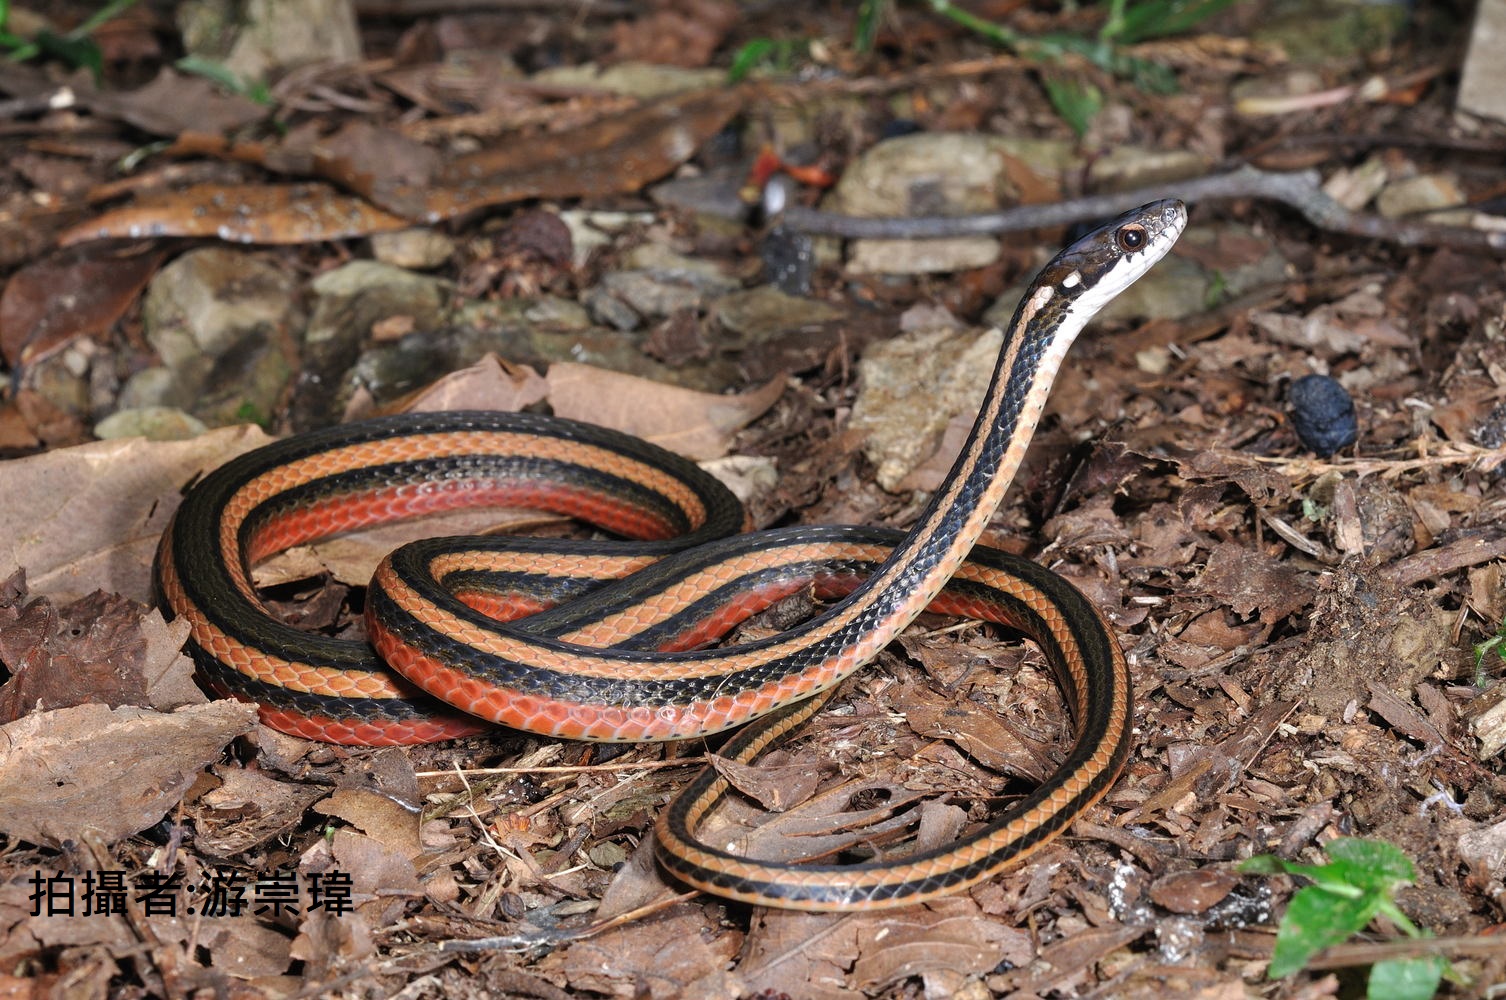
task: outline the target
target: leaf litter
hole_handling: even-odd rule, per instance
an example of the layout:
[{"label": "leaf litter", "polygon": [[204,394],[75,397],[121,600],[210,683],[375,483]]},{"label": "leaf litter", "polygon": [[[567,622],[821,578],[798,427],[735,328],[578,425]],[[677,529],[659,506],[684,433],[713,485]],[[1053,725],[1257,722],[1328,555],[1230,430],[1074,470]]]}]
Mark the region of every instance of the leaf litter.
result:
[{"label": "leaf litter", "polygon": [[[1049,563],[1103,607],[1135,665],[1139,742],[1126,775],[1070,837],[970,893],[893,914],[811,917],[686,898],[654,868],[644,831],[701,753],[561,745],[513,733],[408,751],[355,752],[308,744],[256,726],[244,706],[196,698],[173,626],[146,612],[150,555],[182,486],[259,438],[232,428],[187,443],[99,442],[8,461],[0,478],[1,576],[20,568],[0,609],[7,876],[0,888],[0,954],[42,986],[88,984],[78,995],[480,994],[705,996],[1136,995],[1257,988],[1285,885],[1232,875],[1232,862],[1262,849],[1312,861],[1317,844],[1354,829],[1394,840],[1417,861],[1422,883],[1398,897],[1417,922],[1475,945],[1498,916],[1489,900],[1503,866],[1498,755],[1506,739],[1499,689],[1481,690],[1469,647],[1499,629],[1503,610],[1500,476],[1506,355],[1495,327],[1506,295],[1495,263],[1454,249],[1388,247],[1329,236],[1249,202],[1185,241],[1183,260],[1248,288],[1204,283],[1196,301],[1078,344],[991,541]],[[284,80],[287,107],[322,108],[283,128],[230,134],[249,109],[166,73],[144,88],[78,88],[79,104],[123,151],[130,127],[172,139],[174,161],[125,180],[102,168],[61,113],[30,122],[0,188],[7,287],[0,299],[0,348],[15,390],[0,400],[0,445],[10,454],[79,441],[149,358],[134,301],[176,242],[98,243],[148,233],[256,242],[305,279],[367,250],[350,238],[446,219],[456,292],[485,305],[598,289],[661,315],[601,311],[642,330],[657,382],[516,354],[450,353],[475,367],[412,398],[364,378],[338,401],[352,417],[401,406],[471,406],[493,394],[664,437],[702,458],[734,453],[779,467],[750,497],[755,520],[905,524],[959,442],[932,390],[896,411],[918,434],[882,490],[849,415],[876,405],[853,373],[917,302],[940,324],[984,335],[984,309],[1031,269],[1034,241],[1019,239],[954,278],[865,274],[817,252],[813,293],[836,313],[793,331],[748,333],[749,304],[692,282],[666,291],[654,270],[607,282],[641,245],[704,262],[735,287],[755,284],[748,232],[705,217],[654,215],[637,193],[659,179],[738,185],[741,165],[719,150],[736,114],[777,136],[796,168],[812,142],[828,164],[859,164],[890,116],[861,101],[884,92],[928,129],[1032,130],[1053,119],[1011,58],[937,60],[888,78],[813,80],[784,91],[702,89],[641,101],[528,78],[491,57],[482,87],[422,58],[376,71],[387,91],[364,90],[363,69]],[[757,856],[847,858],[939,845],[998,809],[1064,752],[1063,710],[1038,658],[989,630],[926,618],[768,767],[725,768],[741,792],[724,810],[724,834]],[[1409,174],[1455,167],[1448,144],[1342,155],[1317,138],[1384,134],[1398,119],[1352,94],[1310,135],[1202,113],[1237,73],[1290,83],[1282,56],[1208,36],[1160,56],[1183,73],[1188,94],[1157,98],[1104,78],[1118,109],[1099,118],[1097,142],[1288,154],[1335,174],[1360,167],[1394,205]],[[94,921],[36,913],[29,879],[69,871],[256,883],[261,911],[183,919],[132,908]],[[367,565],[391,539],[326,542],[259,571],[271,604],[315,627],[349,632]],[[698,67],[745,31],[721,4],[685,3],[612,27],[615,51]],[[1303,454],[1286,413],[1285,386],[1310,372],[1332,375],[1356,399],[1360,442],[1328,460]],[[483,211],[533,199],[547,217],[564,198],[654,221],[616,230],[583,257],[546,217],[492,239]],[[958,44],[952,31],[900,7],[888,54]],[[405,37],[408,54],[439,51],[491,22],[448,16]],[[1010,151],[1002,170],[1041,191],[1074,189],[1073,171]],[[419,349],[418,309],[379,317],[359,334],[395,350]],[[58,86],[32,68],[9,67],[0,86],[29,100]],[[1459,960],[1479,983],[1502,979],[1503,959],[1482,946]],[[349,878],[345,912],[308,909],[309,889]],[[568,348],[600,336],[549,304]],[[1443,107],[1425,75],[1409,97],[1424,122]],[[947,197],[922,179],[903,191],[910,211]],[[422,113],[342,119],[332,108],[397,108]],[[573,47],[545,15],[526,15],[540,36]],[[85,372],[83,391],[57,392],[60,371]],[[485,952],[444,946],[488,938],[513,942]],[[1335,982],[1314,974],[1306,995],[1331,994]],[[1441,59],[1422,44],[1397,62]],[[528,517],[527,531],[571,528]],[[299,908],[275,903],[291,883]]]}]

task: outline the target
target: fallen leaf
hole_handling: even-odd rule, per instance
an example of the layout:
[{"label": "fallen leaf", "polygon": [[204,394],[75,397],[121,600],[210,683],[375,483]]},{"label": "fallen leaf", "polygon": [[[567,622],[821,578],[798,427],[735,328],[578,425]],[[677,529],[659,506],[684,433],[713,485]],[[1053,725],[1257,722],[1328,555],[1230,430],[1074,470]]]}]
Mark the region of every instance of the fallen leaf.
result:
[{"label": "fallen leaf", "polygon": [[1004,962],[1025,967],[1035,956],[1030,934],[990,919],[970,897],[963,895],[892,912],[816,915],[774,910],[762,911],[752,927],[740,967],[751,991],[830,1000],[878,995],[902,979],[919,976],[926,982],[925,996],[954,996],[967,978],[983,975]]},{"label": "fallen leaf", "polygon": [[745,102],[742,90],[729,89],[677,95],[562,132],[534,135],[522,142],[512,135],[493,146],[452,161],[426,186],[400,184],[374,187],[369,196],[381,207],[414,220],[432,222],[488,206],[528,199],[568,198],[632,192],[663,176],[684,161],[733,117]]},{"label": "fallen leaf", "polygon": [[770,408],[783,392],[784,380],[779,377],[754,390],[732,396],[703,393],[576,363],[553,364],[545,377],[549,387],[549,400],[556,415],[609,427],[644,439],[696,460],[719,458],[729,450],[735,433]]},{"label": "fallen leaf", "polygon": [[634,61],[691,68],[705,66],[728,32],[739,20],[739,8],[725,0],[669,0],[652,5],[650,10],[634,20],[619,20],[612,25],[613,62]]},{"label": "fallen leaf", "polygon": [[747,765],[716,755],[711,756],[712,765],[738,791],[758,802],[764,809],[774,812],[782,812],[807,799],[814,793],[822,775],[824,759],[811,753],[796,761],[781,765],[764,760],[755,765]]},{"label": "fallen leaf", "polygon": [[[707,921],[699,907],[680,906],[569,945],[539,962],[536,967],[541,973],[563,973],[571,990],[618,996],[638,996],[638,987],[646,988],[647,995],[669,997],[728,996],[724,993],[704,993],[694,988],[694,984],[720,975],[737,953],[742,936],[734,931],[710,935],[702,933]],[[729,996],[743,995],[740,989]]]},{"label": "fallen leaf", "polygon": [[97,90],[86,81],[75,87],[78,102],[99,116],[127,122],[148,133],[163,136],[174,136],[190,128],[210,132],[232,132],[269,116],[269,108],[238,95],[226,93],[222,87],[203,77],[183,75],[164,65],[150,84],[132,91]]},{"label": "fallen leaf", "polygon": [[157,545],[180,496],[181,487],[230,458],[271,440],[256,427],[243,426],[219,429],[187,441],[157,442],[129,439],[96,442],[9,461],[0,480],[0,579],[25,566],[31,590],[58,598],[79,596],[97,589],[147,603],[152,601],[150,570]]},{"label": "fallen leaf", "polygon": [[1260,620],[1270,626],[1311,605],[1316,589],[1312,577],[1289,564],[1236,544],[1225,542],[1216,546],[1210,554],[1205,570],[1197,582],[1197,589],[1240,615],[1258,611]]},{"label": "fallen leaf", "polygon": [[79,840],[83,831],[94,830],[108,843],[152,826],[177,804],[204,766],[219,758],[226,743],[256,728],[256,706],[233,701],[217,701],[165,713],[132,707],[113,708],[91,704],[31,714],[0,728],[0,829],[10,837],[55,847]]},{"label": "fallen leaf", "polygon": [[906,685],[897,701],[903,706],[907,723],[918,735],[950,741],[976,761],[1001,774],[1022,776],[1040,782],[1053,770],[1046,745],[1022,737],[993,712],[980,710],[980,706],[937,695],[927,685]]},{"label": "fallen leaf", "polygon": [[442,377],[412,397],[404,409],[416,412],[427,412],[464,409],[520,411],[545,399],[549,392],[549,382],[532,367],[508,362],[490,352],[471,365]]},{"label": "fallen leaf", "polygon": [[163,257],[162,253],[101,253],[94,256],[47,260],[24,267],[11,276],[0,299],[0,354],[13,370],[36,362],[82,337],[105,335],[141,293]]},{"label": "fallen leaf", "polygon": [[66,230],[57,237],[61,247],[102,239],[176,237],[216,238],[229,242],[267,244],[298,244],[336,240],[407,228],[411,223],[321,182],[289,185],[205,183],[179,190],[150,194]]},{"label": "fallen leaf", "polygon": [[[30,712],[84,704],[123,705],[169,709],[185,704],[201,704],[207,699],[192,685],[192,664],[177,651],[187,636],[186,626],[166,627],[158,613],[118,596],[97,592],[58,610],[45,598],[31,602],[15,622],[0,628],[0,657],[15,674],[0,689],[0,723],[10,722]],[[155,619],[155,650],[142,626],[147,617]],[[154,658],[151,672],[157,691],[149,693],[148,653]]]},{"label": "fallen leaf", "polygon": [[264,772],[236,767],[218,767],[214,771],[220,782],[189,801],[188,812],[194,823],[197,841],[209,856],[231,858],[266,843],[298,827],[303,822],[306,808],[323,795],[326,790],[317,786],[280,780]]}]

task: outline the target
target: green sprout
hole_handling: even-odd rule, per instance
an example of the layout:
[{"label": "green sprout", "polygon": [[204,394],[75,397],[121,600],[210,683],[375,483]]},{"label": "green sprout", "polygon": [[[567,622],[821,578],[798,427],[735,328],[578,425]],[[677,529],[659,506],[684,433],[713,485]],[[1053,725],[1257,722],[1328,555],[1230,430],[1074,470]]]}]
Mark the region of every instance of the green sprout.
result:
[{"label": "green sprout", "polygon": [[1502,620],[1494,634],[1483,641],[1473,645],[1475,660],[1475,669],[1474,684],[1478,687],[1484,687],[1489,679],[1485,661],[1490,654],[1494,653],[1502,662],[1506,664],[1506,619]]},{"label": "green sprout", "polygon": [[91,36],[101,26],[135,4],[136,0],[111,0],[75,28],[61,34],[45,30],[30,38],[21,37],[9,30],[11,0],[0,0],[0,51],[11,61],[20,62],[42,55],[55,57],[75,68],[88,68],[97,83],[103,72],[103,57],[98,45]]},{"label": "green sprout", "polygon": [[[1383,917],[1412,939],[1432,936],[1414,925],[1393,901],[1396,890],[1416,880],[1412,863],[1396,846],[1377,840],[1341,837],[1324,846],[1330,861],[1323,865],[1298,864],[1268,855],[1255,856],[1239,866],[1242,872],[1265,874],[1287,873],[1312,879],[1313,884],[1299,890],[1293,897],[1280,924],[1268,974],[1274,980],[1300,971],[1317,952],[1339,943],[1367,927],[1376,917]],[[1432,955],[1415,958],[1389,959],[1372,965],[1367,992],[1368,1000],[1426,1000],[1434,995],[1443,976],[1452,971],[1442,956]]]},{"label": "green sprout", "polygon": [[[1236,0],[1107,0],[1105,20],[1095,38],[1063,33],[1029,36],[982,17],[949,0],[923,0],[932,12],[1004,49],[1049,68],[1068,55],[1075,55],[1152,93],[1174,93],[1177,80],[1166,67],[1129,54],[1125,48],[1149,40],[1185,32],[1203,20],[1232,5]],[[1080,137],[1103,104],[1103,93],[1090,81],[1056,72],[1046,74],[1044,87],[1053,107]],[[785,70],[809,47],[809,43],[760,37],[749,41],[734,54],[728,80],[738,82],[755,69]],[[870,53],[889,0],[859,0],[851,44],[855,52]]]}]

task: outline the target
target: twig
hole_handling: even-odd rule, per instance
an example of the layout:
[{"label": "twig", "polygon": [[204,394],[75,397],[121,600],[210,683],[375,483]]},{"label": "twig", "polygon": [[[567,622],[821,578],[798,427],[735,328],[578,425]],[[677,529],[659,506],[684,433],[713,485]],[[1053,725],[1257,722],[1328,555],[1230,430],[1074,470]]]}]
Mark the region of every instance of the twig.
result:
[{"label": "twig", "polygon": [[1404,938],[1384,942],[1345,944],[1331,947],[1321,952],[1307,963],[1307,969],[1331,969],[1373,964],[1385,960],[1430,955],[1468,955],[1480,957],[1506,956],[1506,936],[1451,936],[1431,938]]},{"label": "twig", "polygon": [[1481,529],[1472,535],[1435,548],[1426,549],[1401,559],[1382,569],[1380,574],[1403,588],[1463,568],[1506,556],[1506,530],[1491,527]]},{"label": "twig", "polygon": [[1158,198],[1175,197],[1195,201],[1259,198],[1287,204],[1320,229],[1409,246],[1428,245],[1506,253],[1506,232],[1386,219],[1349,210],[1321,190],[1317,171],[1271,173],[1244,165],[1227,173],[1179,181],[1168,181],[1122,193],[1091,196],[1053,204],[1021,206],[999,212],[950,217],[882,218],[856,217],[793,205],[783,213],[782,222],[788,228],[812,234],[847,238],[916,239],[1002,233],[1071,224],[1116,215]]},{"label": "twig", "polygon": [[508,935],[470,939],[451,939],[440,942],[438,950],[442,952],[519,951],[530,951],[535,949],[553,947],[566,943],[585,939],[610,929],[629,924],[679,903],[694,899],[700,892],[689,892],[676,894],[652,901],[625,913],[578,928],[536,929]]},{"label": "twig", "polygon": [[1253,455],[1224,450],[1215,450],[1221,458],[1274,466],[1295,480],[1314,479],[1329,471],[1345,472],[1361,475],[1379,474],[1392,478],[1414,471],[1443,466],[1476,464],[1487,471],[1506,461],[1506,446],[1487,448],[1458,442],[1434,443],[1437,452],[1427,454],[1428,442],[1416,441],[1415,448],[1423,453],[1417,457],[1400,459],[1360,458],[1325,461],[1303,457]]},{"label": "twig", "polygon": [[691,766],[704,766],[708,759],[703,755],[654,761],[615,761],[602,764],[580,765],[564,765],[452,769],[416,772],[416,777],[422,778],[443,777],[453,777],[458,774],[471,775],[500,775],[521,774],[525,775],[558,774],[610,773],[626,771],[681,768]]}]

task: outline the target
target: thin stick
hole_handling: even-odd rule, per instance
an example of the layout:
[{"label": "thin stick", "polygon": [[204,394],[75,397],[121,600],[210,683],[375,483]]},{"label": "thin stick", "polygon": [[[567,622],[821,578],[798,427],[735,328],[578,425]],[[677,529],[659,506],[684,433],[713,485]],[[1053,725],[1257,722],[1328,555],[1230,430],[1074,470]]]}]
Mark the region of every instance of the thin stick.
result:
[{"label": "thin stick", "polygon": [[1171,197],[1195,201],[1259,198],[1287,204],[1320,229],[1407,246],[1433,245],[1506,254],[1506,232],[1389,219],[1351,211],[1321,190],[1317,171],[1270,173],[1247,165],[1223,174],[1165,182],[1125,192],[1084,197],[1054,204],[1021,206],[999,212],[950,217],[882,218],[857,217],[796,206],[788,207],[780,218],[786,228],[813,234],[847,238],[916,239],[1002,233],[1072,224],[1112,216],[1157,199]]}]

